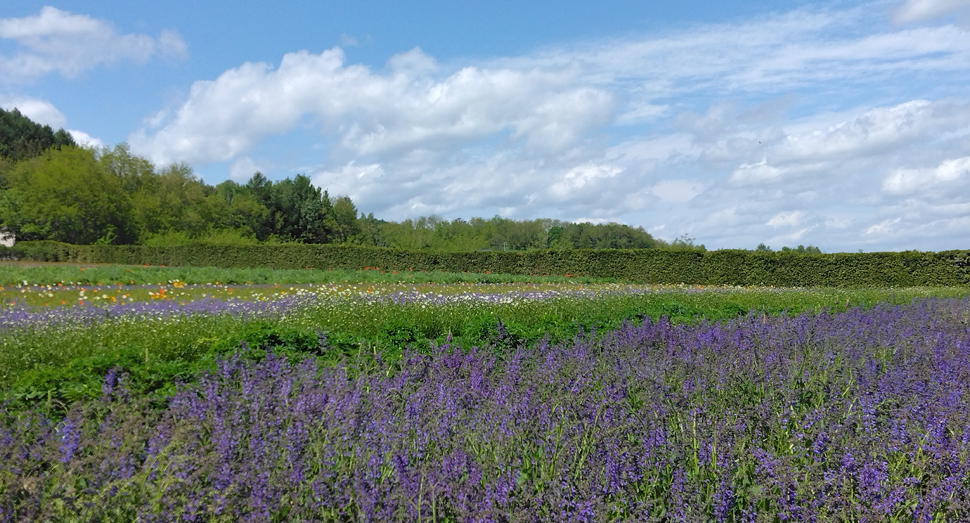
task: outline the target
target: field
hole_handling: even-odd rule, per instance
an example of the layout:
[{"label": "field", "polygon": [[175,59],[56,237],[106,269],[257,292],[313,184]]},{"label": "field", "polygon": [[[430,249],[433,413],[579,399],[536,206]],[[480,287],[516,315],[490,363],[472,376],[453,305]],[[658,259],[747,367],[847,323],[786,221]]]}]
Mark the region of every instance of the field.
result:
[{"label": "field", "polygon": [[227,270],[136,266],[0,265],[0,398],[0,520],[77,521],[957,521],[970,519],[970,288],[865,289],[651,286],[591,278],[402,272]]}]

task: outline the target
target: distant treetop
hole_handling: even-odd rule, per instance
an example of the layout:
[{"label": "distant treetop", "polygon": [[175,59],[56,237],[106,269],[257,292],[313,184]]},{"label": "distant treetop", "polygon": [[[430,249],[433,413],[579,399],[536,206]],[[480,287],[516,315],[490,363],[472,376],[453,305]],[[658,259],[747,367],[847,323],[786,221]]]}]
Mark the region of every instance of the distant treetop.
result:
[{"label": "distant treetop", "polygon": [[55,132],[49,125],[41,125],[32,121],[15,108],[9,112],[0,108],[0,156],[15,161],[26,159],[37,156],[43,151],[51,147],[60,148],[64,146],[78,146],[70,135],[62,128]]},{"label": "distant treetop", "polygon": [[[813,253],[818,254],[822,252],[817,246],[808,245],[810,246],[799,245],[795,248],[787,247],[781,247],[780,252],[809,253]],[[765,252],[772,252],[772,249],[764,243],[760,243],[755,250]]]}]

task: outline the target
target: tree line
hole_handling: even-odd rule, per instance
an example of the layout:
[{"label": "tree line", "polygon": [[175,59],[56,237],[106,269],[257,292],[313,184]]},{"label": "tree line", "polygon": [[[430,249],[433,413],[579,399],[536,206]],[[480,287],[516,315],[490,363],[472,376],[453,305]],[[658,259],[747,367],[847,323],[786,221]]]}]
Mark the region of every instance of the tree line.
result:
[{"label": "tree line", "polygon": [[70,134],[62,128],[55,132],[49,125],[41,125],[34,122],[14,108],[11,112],[0,108],[0,161],[14,162],[39,155],[43,151],[52,147],[59,148],[63,146],[77,146]]},{"label": "tree line", "polygon": [[[472,251],[477,250],[590,249],[639,249],[654,248],[706,250],[685,235],[669,243],[653,237],[642,228],[615,223],[575,223],[552,219],[514,220],[501,217],[446,220],[436,215],[394,222],[361,213],[348,196],[334,196],[312,185],[310,178],[302,174],[273,182],[257,171],[245,184],[229,180],[213,186],[203,182],[186,163],[178,163],[160,168],[132,152],[126,143],[97,149],[79,147],[66,131],[39,125],[17,111],[0,110],[0,232],[13,235],[18,241],[51,240],[75,244],[120,244],[175,245],[194,241],[244,244],[293,242],[323,244],[348,244],[412,250]],[[800,247],[794,252],[819,252],[816,247]],[[762,244],[756,250],[770,250]]]},{"label": "tree line", "polygon": [[275,243],[283,242],[356,244],[414,250],[526,250],[531,249],[696,247],[679,241],[669,245],[640,228],[617,224],[572,223],[549,219],[515,220],[499,217],[446,220],[437,215],[395,222],[360,213],[348,196],[333,196],[317,187],[304,174],[273,182],[257,171],[245,184],[229,180],[213,186],[202,182],[187,164],[179,163],[160,168],[132,152],[126,144],[98,149],[79,148],[67,132],[36,124],[17,111],[0,111],[0,227],[21,241],[52,240],[75,244],[130,244],[169,245],[197,241],[240,243]]}]

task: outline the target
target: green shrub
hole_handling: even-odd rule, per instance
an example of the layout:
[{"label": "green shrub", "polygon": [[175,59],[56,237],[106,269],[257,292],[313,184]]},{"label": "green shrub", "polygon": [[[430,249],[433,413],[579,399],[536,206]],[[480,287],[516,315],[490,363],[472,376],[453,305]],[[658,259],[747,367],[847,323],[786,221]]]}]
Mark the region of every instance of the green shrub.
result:
[{"label": "green shrub", "polygon": [[305,268],[361,270],[367,268],[378,268],[384,271],[424,271],[592,276],[642,283],[676,283],[710,285],[825,286],[838,287],[891,286],[897,287],[966,285],[970,282],[970,251],[806,254],[791,252],[774,252],[735,250],[702,251],[694,250],[542,250],[522,252],[450,252],[408,251],[341,245],[283,244],[279,245],[224,245],[196,243],[176,246],[94,245],[77,246],[52,242],[25,242],[18,244],[21,259],[83,263],[141,264],[196,267],[301,269]]}]

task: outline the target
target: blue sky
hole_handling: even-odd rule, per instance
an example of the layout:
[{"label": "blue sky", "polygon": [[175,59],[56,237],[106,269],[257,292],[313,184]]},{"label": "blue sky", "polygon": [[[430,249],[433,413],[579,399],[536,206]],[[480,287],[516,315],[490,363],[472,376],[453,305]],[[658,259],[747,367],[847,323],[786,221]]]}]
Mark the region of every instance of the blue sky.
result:
[{"label": "blue sky", "polygon": [[208,183],[247,179],[257,170],[276,180],[304,172],[333,195],[350,195],[360,210],[393,220],[436,214],[448,219],[493,216],[627,223],[669,240],[686,234],[711,248],[816,245],[825,251],[934,250],[969,248],[970,224],[970,0],[890,0],[874,2],[558,2],[516,1],[247,3],[243,2],[33,2],[14,0],[0,6],[0,106],[19,109],[36,120],[70,130],[80,141],[97,146],[124,142],[159,165],[185,161]]}]

